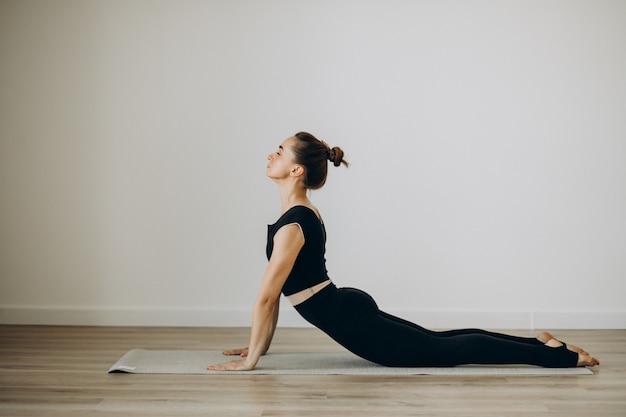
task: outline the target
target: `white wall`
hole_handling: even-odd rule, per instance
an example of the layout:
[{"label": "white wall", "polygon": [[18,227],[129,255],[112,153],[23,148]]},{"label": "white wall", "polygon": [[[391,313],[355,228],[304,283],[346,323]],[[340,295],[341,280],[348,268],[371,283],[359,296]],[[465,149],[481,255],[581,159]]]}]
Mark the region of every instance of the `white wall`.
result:
[{"label": "white wall", "polygon": [[[324,215],[328,231],[328,268],[337,285],[359,287],[372,293],[382,308],[429,326],[605,328],[626,328],[626,52],[626,2],[620,1],[198,1],[42,1],[4,0],[0,6],[0,323],[175,325],[248,325],[251,305],[263,270],[266,224],[274,222],[280,208],[274,184],[264,177],[265,156],[295,131],[307,130],[346,150],[351,169],[333,169],[326,188],[311,196]],[[304,324],[287,305],[281,319],[283,326]]]}]

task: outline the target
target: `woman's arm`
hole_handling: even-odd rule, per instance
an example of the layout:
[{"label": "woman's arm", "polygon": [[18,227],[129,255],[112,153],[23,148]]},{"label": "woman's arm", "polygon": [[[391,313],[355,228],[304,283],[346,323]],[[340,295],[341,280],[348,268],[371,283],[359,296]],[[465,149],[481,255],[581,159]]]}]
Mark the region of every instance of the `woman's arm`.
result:
[{"label": "woman's arm", "polygon": [[[275,305],[272,320],[269,338],[263,353],[262,355],[266,354],[270,347],[277,324],[279,315],[279,309],[280,303],[276,301]],[[243,357],[247,357],[249,350],[248,347],[245,348],[228,350],[221,353],[225,355],[235,355]]]},{"label": "woman's arm", "polygon": [[206,366],[210,370],[252,370],[256,365],[261,355],[265,353],[269,347],[275,328],[275,321],[278,316],[278,305],[281,290],[294,264],[300,250],[304,244],[304,237],[298,224],[290,224],[282,227],[274,237],[274,247],[264,275],[260,289],[253,308],[252,322],[248,354],[244,360],[237,360],[214,366]]},{"label": "woman's arm", "polygon": [[270,327],[270,331],[269,336],[267,340],[266,345],[263,351],[262,355],[265,355],[269,349],[276,329],[279,315],[280,299],[278,299],[274,305],[274,311],[273,309],[272,319]]}]

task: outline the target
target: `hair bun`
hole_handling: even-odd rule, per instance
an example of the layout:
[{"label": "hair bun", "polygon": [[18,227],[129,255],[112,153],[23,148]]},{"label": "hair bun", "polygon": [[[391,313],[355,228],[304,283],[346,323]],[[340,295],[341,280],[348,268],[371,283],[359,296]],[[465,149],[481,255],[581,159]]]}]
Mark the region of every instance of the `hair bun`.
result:
[{"label": "hair bun", "polygon": [[347,164],[343,159],[344,153],[341,148],[337,147],[334,147],[329,150],[328,156],[329,162],[330,160],[333,164],[333,165],[337,167],[341,165],[342,163]]}]

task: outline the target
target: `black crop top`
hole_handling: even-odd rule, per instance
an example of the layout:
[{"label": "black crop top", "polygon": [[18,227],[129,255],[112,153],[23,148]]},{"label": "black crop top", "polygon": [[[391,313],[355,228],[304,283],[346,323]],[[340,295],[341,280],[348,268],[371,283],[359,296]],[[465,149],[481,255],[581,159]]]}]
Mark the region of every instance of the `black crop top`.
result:
[{"label": "black crop top", "polygon": [[328,279],[325,263],[325,252],[326,232],[323,224],[312,209],[304,206],[294,206],[284,213],[274,225],[268,225],[268,234],[266,252],[269,261],[273,250],[273,238],[280,228],[286,225],[297,223],[301,227],[305,241],[297,257],[293,267],[282,289],[282,293],[287,296],[291,295],[320,283]]}]

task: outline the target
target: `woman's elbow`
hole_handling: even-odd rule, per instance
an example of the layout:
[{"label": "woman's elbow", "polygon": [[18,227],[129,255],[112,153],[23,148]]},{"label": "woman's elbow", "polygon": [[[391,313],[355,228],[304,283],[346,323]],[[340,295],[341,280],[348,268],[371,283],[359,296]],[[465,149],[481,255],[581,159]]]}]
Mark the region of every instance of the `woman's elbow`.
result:
[{"label": "woman's elbow", "polygon": [[255,305],[256,307],[273,311],[274,308],[278,301],[279,297],[272,296],[266,295],[260,295],[257,299]]}]

